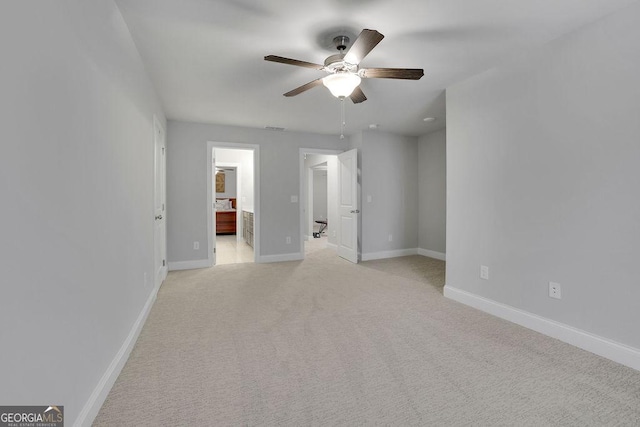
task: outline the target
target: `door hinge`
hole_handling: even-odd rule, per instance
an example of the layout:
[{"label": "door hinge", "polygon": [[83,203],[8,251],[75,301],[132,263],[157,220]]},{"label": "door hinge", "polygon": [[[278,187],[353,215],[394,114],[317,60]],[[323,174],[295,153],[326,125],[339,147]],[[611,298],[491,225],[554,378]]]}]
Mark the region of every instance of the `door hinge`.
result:
[{"label": "door hinge", "polygon": [[214,246],[213,251],[214,255],[216,253],[216,249]]},{"label": "door hinge", "polygon": [[166,260],[163,259],[162,263],[163,267],[166,266]]}]

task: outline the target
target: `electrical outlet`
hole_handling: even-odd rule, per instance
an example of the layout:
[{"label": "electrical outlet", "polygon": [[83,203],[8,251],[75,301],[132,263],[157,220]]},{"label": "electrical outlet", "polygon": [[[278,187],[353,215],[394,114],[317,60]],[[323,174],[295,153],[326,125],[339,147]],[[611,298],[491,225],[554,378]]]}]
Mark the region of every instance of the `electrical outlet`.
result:
[{"label": "electrical outlet", "polygon": [[292,195],[290,199],[291,203],[298,203],[298,196],[296,195]]},{"label": "electrical outlet", "polygon": [[371,203],[372,201],[372,197],[371,195],[367,195],[367,203]]},{"label": "electrical outlet", "polygon": [[291,244],[291,237],[289,236],[287,236],[285,240],[286,242],[286,244]]},{"label": "electrical outlet", "polygon": [[193,249],[195,250],[199,250],[200,244],[199,246],[199,241],[194,241],[193,245]]},{"label": "electrical outlet", "polygon": [[389,234],[388,239],[389,242],[392,242],[393,240],[393,235],[391,234]]},{"label": "electrical outlet", "polygon": [[489,267],[487,266],[481,265],[480,268],[480,278],[484,280],[489,280]]},{"label": "electrical outlet", "polygon": [[549,282],[549,297],[556,299],[560,299],[562,298],[561,291],[561,285],[558,283],[553,282]]}]

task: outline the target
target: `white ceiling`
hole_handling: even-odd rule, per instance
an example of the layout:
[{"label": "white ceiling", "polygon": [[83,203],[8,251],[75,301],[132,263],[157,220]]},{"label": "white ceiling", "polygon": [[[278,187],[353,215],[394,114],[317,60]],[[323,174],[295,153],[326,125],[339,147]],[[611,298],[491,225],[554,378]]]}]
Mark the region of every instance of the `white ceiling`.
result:
[{"label": "white ceiling", "polygon": [[[158,92],[169,119],[262,128],[272,126],[294,130],[338,135],[340,131],[340,102],[321,86],[292,98],[284,98],[283,93],[324,75],[321,71],[264,61],[263,56],[270,54],[318,63],[337,52],[329,40],[340,32],[356,35],[364,28],[376,29],[386,37],[361,63],[362,67],[424,68],[425,76],[419,81],[365,79],[360,86],[369,100],[357,105],[346,100],[346,133],[351,134],[377,123],[380,130],[407,135],[420,135],[445,127],[445,87],[490,68],[523,50],[537,46],[632,3],[637,0],[262,0],[116,0],[123,14]],[[423,117],[437,117],[436,122],[424,123]]]}]

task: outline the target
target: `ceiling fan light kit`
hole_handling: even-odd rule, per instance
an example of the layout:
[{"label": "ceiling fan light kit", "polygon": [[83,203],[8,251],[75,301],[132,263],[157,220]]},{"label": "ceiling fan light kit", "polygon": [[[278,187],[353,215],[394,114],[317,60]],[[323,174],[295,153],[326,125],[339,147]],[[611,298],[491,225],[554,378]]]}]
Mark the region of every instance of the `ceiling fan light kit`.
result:
[{"label": "ceiling fan light kit", "polygon": [[356,74],[345,72],[340,72],[328,75],[322,79],[324,86],[328,88],[335,98],[343,99],[351,95],[356,87],[360,85],[362,79]]}]

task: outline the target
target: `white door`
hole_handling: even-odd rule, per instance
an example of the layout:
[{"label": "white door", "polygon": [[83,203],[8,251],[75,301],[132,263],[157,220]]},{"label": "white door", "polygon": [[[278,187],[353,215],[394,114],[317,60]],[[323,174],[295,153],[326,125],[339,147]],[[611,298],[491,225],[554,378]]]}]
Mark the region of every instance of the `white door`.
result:
[{"label": "white door", "polygon": [[166,168],[165,137],[164,130],[158,121],[154,116],[154,213],[155,217],[154,221],[155,271],[155,287],[159,286],[167,275],[166,255],[166,220],[165,209],[166,187]]},{"label": "white door", "polygon": [[339,192],[338,196],[339,208],[338,255],[354,263],[358,263],[358,226],[359,202],[357,181],[358,177],[357,148],[338,155],[338,184]]}]

